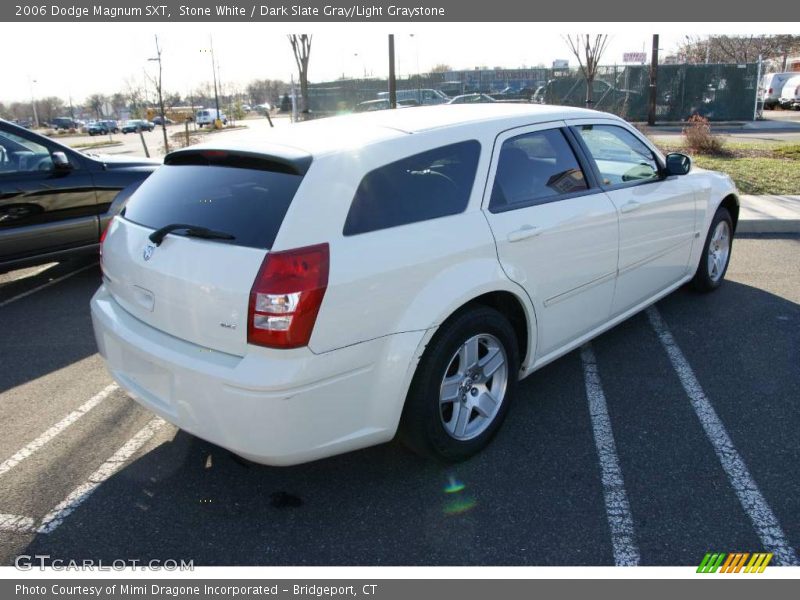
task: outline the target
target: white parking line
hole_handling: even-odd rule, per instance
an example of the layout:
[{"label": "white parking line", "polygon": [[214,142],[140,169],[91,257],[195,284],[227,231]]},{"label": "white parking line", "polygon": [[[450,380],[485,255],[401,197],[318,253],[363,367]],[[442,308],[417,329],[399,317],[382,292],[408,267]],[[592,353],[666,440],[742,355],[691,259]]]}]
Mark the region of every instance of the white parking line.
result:
[{"label": "white parking line", "polygon": [[745,512],[752,522],[765,549],[775,555],[776,563],[783,565],[798,565],[798,558],[794,550],[789,544],[777,518],[769,506],[732,441],[724,426],[704,392],[690,365],[675,341],[668,327],[655,307],[651,306],[646,312],[651,324],[667,354],[674,368],[702,426]]},{"label": "white parking line", "polygon": [[614,557],[616,566],[637,566],[641,557],[635,540],[633,521],[626,493],[621,469],[618,458],[606,401],[598,371],[594,352],[588,343],[581,348],[581,357],[583,365],[585,384],[595,442],[601,469],[601,475],[607,516],[611,532],[611,538]]},{"label": "white parking line", "polygon": [[0,531],[22,533],[29,533],[35,531],[35,523],[33,518],[18,515],[6,514],[0,513]]},{"label": "white parking line", "polygon": [[112,383],[75,410],[70,413],[60,421],[51,427],[41,435],[3,462],[0,466],[0,477],[8,472],[22,461],[30,456],[37,451],[99,404],[118,388],[117,384]]},{"label": "white parking line", "polygon": [[53,531],[73,512],[94,493],[97,488],[123,466],[125,462],[147,442],[166,422],[159,417],[155,417],[133,437],[129,440],[91,475],[86,481],[74,490],[45,516],[37,530],[41,534],[47,534]]},{"label": "white parking line", "polygon": [[94,262],[80,268],[33,288],[22,293],[0,302],[0,308],[8,305],[16,301],[31,295],[41,290],[56,284],[97,265],[99,262]]},{"label": "white parking line", "polygon": [[36,276],[58,264],[57,262],[52,262],[40,266],[22,270],[18,272],[17,276],[11,278],[7,280],[7,283],[21,281],[25,279],[31,278]]}]

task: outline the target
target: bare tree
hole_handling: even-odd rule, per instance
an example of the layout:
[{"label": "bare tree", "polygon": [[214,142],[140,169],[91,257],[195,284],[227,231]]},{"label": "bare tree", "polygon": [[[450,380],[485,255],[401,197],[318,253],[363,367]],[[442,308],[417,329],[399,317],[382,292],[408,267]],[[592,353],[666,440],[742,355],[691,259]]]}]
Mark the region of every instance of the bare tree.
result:
[{"label": "bare tree", "polygon": [[586,82],[586,95],[585,102],[587,107],[591,108],[593,101],[593,83],[595,79],[602,56],[606,49],[609,38],[606,34],[591,35],[587,34],[566,35],[565,39],[571,51],[578,61],[582,73]]},{"label": "bare tree", "polygon": [[139,118],[143,116],[142,112],[145,100],[144,98],[145,94],[141,86],[138,81],[132,78],[126,78],[124,82],[125,87],[124,92],[127,98],[128,104],[133,118]]},{"label": "bare tree", "polygon": [[102,120],[104,115],[103,112],[103,106],[107,101],[107,97],[102,94],[93,94],[87,98],[86,103],[86,107],[90,109],[96,116],[98,120]]},{"label": "bare tree", "polygon": [[54,96],[49,96],[37,100],[38,110],[38,116],[42,122],[49,123],[55,118],[61,115],[64,109],[65,104],[62,99]]},{"label": "bare tree", "polygon": [[432,73],[445,73],[453,70],[450,65],[444,63],[440,63],[433,66],[430,71]]},{"label": "bare tree", "polygon": [[309,109],[308,84],[308,68],[311,49],[312,36],[305,34],[298,35],[292,34],[288,36],[294,55],[298,69],[301,91],[301,113],[304,119],[308,117]]},{"label": "bare tree", "polygon": [[765,59],[776,59],[782,62],[785,70],[785,60],[791,53],[800,50],[800,36],[794,35],[715,35],[713,36],[686,36],[683,42],[679,45],[678,54],[685,61],[689,63],[751,63],[757,61],[759,56]]},{"label": "bare tree", "polygon": [[288,87],[286,83],[280,80],[258,79],[252,81],[247,85],[246,92],[251,104],[257,105],[267,103],[274,106],[279,105],[282,92]]}]

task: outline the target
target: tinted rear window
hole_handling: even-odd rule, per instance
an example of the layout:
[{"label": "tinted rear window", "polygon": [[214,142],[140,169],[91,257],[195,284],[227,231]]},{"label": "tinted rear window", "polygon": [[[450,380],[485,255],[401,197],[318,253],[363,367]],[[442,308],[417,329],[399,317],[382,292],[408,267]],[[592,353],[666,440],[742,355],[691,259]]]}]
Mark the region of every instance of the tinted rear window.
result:
[{"label": "tinted rear window", "polygon": [[361,181],[351,205],[343,231],[344,235],[354,235],[461,213],[466,209],[474,181],[481,147],[478,141],[471,140],[442,147],[405,158],[369,172]]},{"label": "tinted rear window", "polygon": [[289,173],[222,166],[188,165],[168,165],[161,167],[146,179],[129,200],[124,212],[125,219],[149,228],[157,229],[173,223],[189,224],[227,233],[236,237],[233,241],[215,240],[217,242],[257,248],[271,249],[284,217],[302,179],[301,175]]}]

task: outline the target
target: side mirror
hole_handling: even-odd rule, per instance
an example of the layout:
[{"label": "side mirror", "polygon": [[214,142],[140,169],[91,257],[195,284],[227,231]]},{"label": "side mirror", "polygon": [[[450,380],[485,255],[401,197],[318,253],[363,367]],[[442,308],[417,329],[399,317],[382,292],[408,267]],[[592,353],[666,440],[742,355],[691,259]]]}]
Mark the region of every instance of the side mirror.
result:
[{"label": "side mirror", "polygon": [[692,162],[690,157],[684,154],[678,153],[671,153],[666,156],[666,171],[668,176],[679,176],[688,174],[691,170]]},{"label": "side mirror", "polygon": [[64,152],[56,151],[51,154],[52,163],[54,171],[64,172],[72,170],[72,165]]}]

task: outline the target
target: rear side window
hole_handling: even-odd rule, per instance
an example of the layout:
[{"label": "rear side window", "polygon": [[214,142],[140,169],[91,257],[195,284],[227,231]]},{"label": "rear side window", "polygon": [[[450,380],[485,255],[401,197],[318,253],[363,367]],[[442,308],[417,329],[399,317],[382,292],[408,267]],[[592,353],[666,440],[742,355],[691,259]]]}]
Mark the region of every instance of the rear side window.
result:
[{"label": "rear side window", "polygon": [[389,164],[369,172],[359,184],[342,232],[347,236],[364,233],[460,213],[466,208],[473,185],[481,147],[478,141],[470,140],[427,151]]},{"label": "rear side window", "polygon": [[584,174],[572,150],[560,129],[552,129],[520,135],[506,140],[501,147],[489,208],[492,213],[548,202],[563,196],[579,193],[588,189]]},{"label": "rear side window", "polygon": [[146,179],[128,201],[123,214],[126,219],[149,228],[157,229],[175,223],[203,227],[235,236],[233,240],[213,240],[217,242],[264,249],[271,248],[290,204],[303,176],[283,171],[262,170],[211,165],[179,164],[162,166]]}]

